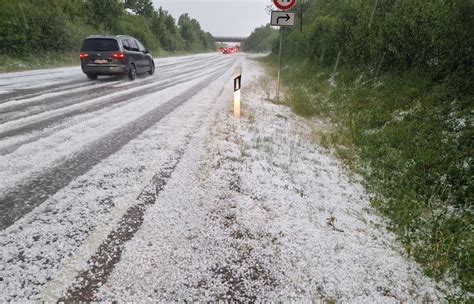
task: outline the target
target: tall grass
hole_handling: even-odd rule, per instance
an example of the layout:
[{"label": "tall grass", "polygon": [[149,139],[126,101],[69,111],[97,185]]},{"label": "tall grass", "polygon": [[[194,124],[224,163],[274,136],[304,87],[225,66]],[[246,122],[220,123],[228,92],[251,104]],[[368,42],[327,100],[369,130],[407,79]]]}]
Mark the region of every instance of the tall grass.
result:
[{"label": "tall grass", "polygon": [[[391,230],[397,233],[407,252],[420,262],[427,274],[435,278],[452,280],[461,290],[453,299],[467,299],[474,290],[474,262],[473,231],[474,173],[472,161],[474,149],[473,115],[474,109],[471,97],[460,98],[446,82],[435,83],[431,78],[415,72],[386,73],[381,77],[375,77],[376,72],[345,68],[334,73],[333,68],[323,68],[297,61],[286,65],[283,75],[283,81],[288,93],[287,104],[297,113],[303,116],[315,116],[329,119],[334,124],[330,131],[319,130],[319,136],[325,145],[333,147],[337,154],[365,177],[367,187],[373,194],[372,205],[388,218]],[[266,61],[274,66],[275,59],[270,58]]]}]

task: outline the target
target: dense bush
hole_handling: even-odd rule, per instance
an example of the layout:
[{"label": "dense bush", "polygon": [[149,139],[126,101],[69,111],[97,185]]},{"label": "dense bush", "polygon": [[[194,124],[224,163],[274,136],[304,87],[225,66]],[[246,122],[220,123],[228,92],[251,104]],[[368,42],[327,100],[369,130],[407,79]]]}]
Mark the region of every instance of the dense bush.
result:
[{"label": "dense bush", "polygon": [[[373,204],[390,219],[391,228],[398,233],[408,253],[412,254],[424,267],[427,273],[438,279],[450,278],[465,292],[474,292],[474,243],[473,234],[474,170],[473,166],[474,140],[473,65],[474,26],[473,19],[474,5],[472,1],[458,0],[413,1],[409,0],[310,0],[303,9],[297,7],[295,12],[305,17],[302,31],[299,27],[284,30],[284,79],[289,88],[289,103],[297,113],[307,116],[316,115],[330,118],[335,125],[334,131],[320,136],[322,143],[332,145],[338,154],[365,175],[368,188],[374,193]],[[278,44],[274,41],[273,54],[277,54]]]},{"label": "dense bush", "polygon": [[348,1],[312,0],[306,8],[304,16],[305,22],[304,33],[300,33],[298,28],[292,29],[290,35],[291,43],[285,44],[285,51],[288,56],[305,58],[322,66],[334,66],[336,59],[340,53],[340,66],[346,65],[377,70],[380,65],[382,70],[403,71],[415,69],[432,77],[433,81],[447,81],[458,89],[460,94],[472,93],[473,84],[474,40],[473,30],[474,26],[474,2],[463,0],[442,0],[424,1],[396,0]]},{"label": "dense bush", "polygon": [[56,49],[61,51],[73,46],[72,37],[68,30],[71,25],[59,5],[51,5],[49,10],[42,9],[36,5],[32,5],[28,2],[16,2],[4,0],[0,3],[0,47],[2,53],[21,54],[32,52],[32,49],[38,50]]},{"label": "dense bush", "polygon": [[[197,21],[188,17],[178,26],[172,16],[167,12],[161,9],[155,10],[151,0],[130,0],[124,1],[114,0],[0,0],[0,56],[25,57],[33,54],[71,52],[79,50],[81,42],[86,36],[94,34],[126,34],[134,36],[140,40],[152,51],[166,50],[171,51],[185,50],[190,51],[202,51],[211,50],[215,48],[212,36],[204,32]],[[182,36],[183,31],[181,27],[185,27],[190,35]]]}]

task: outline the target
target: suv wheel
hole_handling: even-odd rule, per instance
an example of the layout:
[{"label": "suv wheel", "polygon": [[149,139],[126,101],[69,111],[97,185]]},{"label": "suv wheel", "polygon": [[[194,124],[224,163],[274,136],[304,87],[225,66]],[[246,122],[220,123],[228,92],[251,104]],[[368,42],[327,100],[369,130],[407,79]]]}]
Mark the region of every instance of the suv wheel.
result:
[{"label": "suv wheel", "polygon": [[137,76],[137,72],[136,68],[134,64],[131,64],[130,67],[128,75],[128,78],[131,80],[135,80]]},{"label": "suv wheel", "polygon": [[90,74],[86,74],[87,78],[91,80],[93,80],[97,79],[98,76],[96,75]]},{"label": "suv wheel", "polygon": [[153,60],[150,60],[150,69],[148,73],[149,75],[153,75],[155,71],[155,66]]}]

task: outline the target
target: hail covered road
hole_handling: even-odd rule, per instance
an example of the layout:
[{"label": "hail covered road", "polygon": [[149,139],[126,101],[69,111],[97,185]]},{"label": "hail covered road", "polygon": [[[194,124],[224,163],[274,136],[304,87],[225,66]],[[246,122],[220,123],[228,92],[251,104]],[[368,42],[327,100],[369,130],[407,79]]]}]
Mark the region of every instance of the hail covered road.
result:
[{"label": "hail covered road", "polygon": [[[154,203],[155,196],[165,184],[194,136],[215,107],[216,101],[223,98],[230,100],[232,69],[243,59],[238,55],[230,57],[219,54],[205,54],[192,56],[160,59],[155,61],[156,73],[152,76],[141,76],[134,82],[115,77],[105,77],[89,82],[78,67],[0,74],[0,261],[0,301],[52,299],[62,291],[69,290],[69,298],[87,299],[104,281],[120,256],[120,246],[133,235],[140,225],[147,206]],[[88,279],[88,274],[72,271],[75,263],[95,263],[96,267],[89,268],[94,274],[94,280]],[[62,286],[82,275],[84,283],[80,287]]]}]

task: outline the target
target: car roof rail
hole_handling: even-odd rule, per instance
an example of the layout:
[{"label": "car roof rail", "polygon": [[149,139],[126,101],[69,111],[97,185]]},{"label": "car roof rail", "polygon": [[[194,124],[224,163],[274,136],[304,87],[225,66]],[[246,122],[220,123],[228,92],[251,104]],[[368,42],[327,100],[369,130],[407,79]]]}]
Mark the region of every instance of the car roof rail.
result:
[{"label": "car roof rail", "polygon": [[113,39],[117,38],[115,36],[105,35],[91,35],[87,37],[86,38],[86,39],[97,38],[104,38]]},{"label": "car roof rail", "polygon": [[116,35],[116,37],[121,38],[134,38],[132,36],[126,35]]}]

